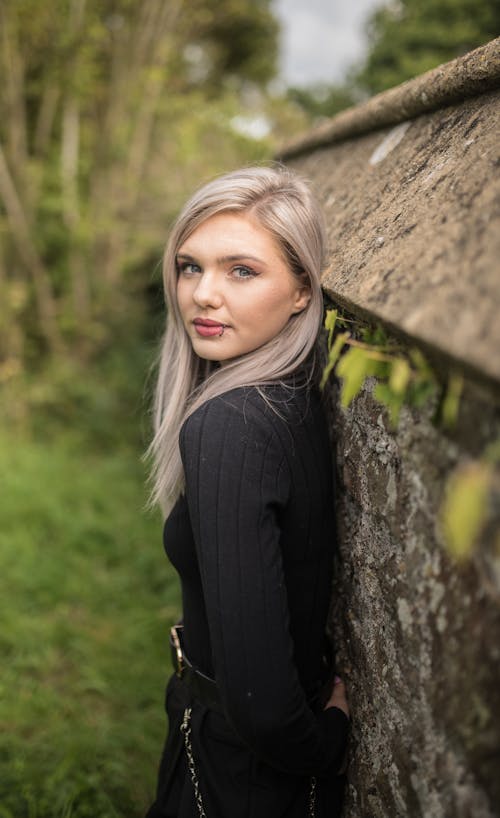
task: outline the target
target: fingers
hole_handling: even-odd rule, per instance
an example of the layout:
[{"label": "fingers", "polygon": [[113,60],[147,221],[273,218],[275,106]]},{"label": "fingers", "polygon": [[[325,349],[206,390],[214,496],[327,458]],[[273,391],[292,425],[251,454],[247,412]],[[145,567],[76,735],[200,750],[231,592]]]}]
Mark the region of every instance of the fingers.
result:
[{"label": "fingers", "polygon": [[333,687],[328,701],[326,707],[330,706],[334,706],[338,707],[344,711],[348,718],[350,718],[350,712],[345,685],[343,681],[339,676],[335,676],[333,682]]}]

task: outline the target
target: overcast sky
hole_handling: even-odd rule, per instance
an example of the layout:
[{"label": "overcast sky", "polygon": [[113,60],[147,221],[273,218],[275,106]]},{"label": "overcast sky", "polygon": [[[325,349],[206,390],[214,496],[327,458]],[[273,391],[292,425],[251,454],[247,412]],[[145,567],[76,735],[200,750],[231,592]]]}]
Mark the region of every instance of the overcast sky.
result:
[{"label": "overcast sky", "polygon": [[371,11],[383,4],[383,0],[274,0],[273,7],[282,25],[281,58],[281,76],[287,85],[306,85],[318,82],[332,83],[342,80],[346,69],[363,56],[365,47],[364,24]]}]

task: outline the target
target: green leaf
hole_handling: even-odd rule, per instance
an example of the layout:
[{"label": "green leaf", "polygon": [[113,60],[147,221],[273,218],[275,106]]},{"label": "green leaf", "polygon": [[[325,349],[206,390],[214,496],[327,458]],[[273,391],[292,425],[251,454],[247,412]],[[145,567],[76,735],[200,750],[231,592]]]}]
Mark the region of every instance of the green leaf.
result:
[{"label": "green leaf", "polygon": [[341,402],[342,406],[347,407],[359,392],[367,376],[372,374],[373,364],[365,350],[353,346],[340,360],[337,367],[337,373],[343,380],[341,396]]},{"label": "green leaf", "polygon": [[434,379],[434,374],[427,360],[421,351],[417,348],[413,347],[408,354],[418,374],[425,379]]},{"label": "green leaf", "polygon": [[404,395],[395,393],[388,384],[382,383],[378,383],[375,388],[373,394],[375,399],[385,406],[386,406],[389,412],[390,422],[392,428],[396,429],[399,419],[400,411],[404,401]]},{"label": "green leaf", "polygon": [[389,386],[392,391],[398,395],[403,395],[407,387],[411,374],[411,370],[408,361],[403,358],[397,358],[392,363],[389,381]]},{"label": "green leaf", "polygon": [[343,333],[338,335],[329,351],[328,361],[323,371],[319,389],[323,390],[328,378],[340,355],[342,349],[349,335],[348,333]]},{"label": "green leaf", "polygon": [[331,349],[333,335],[338,315],[338,309],[330,309],[332,310],[327,310],[325,318],[324,326],[328,331],[328,349]]},{"label": "green leaf", "polygon": [[463,387],[463,375],[456,373],[452,373],[448,380],[447,389],[441,407],[441,419],[445,426],[450,427],[454,426],[457,420],[461,395]]},{"label": "green leaf", "polygon": [[479,462],[475,462],[462,467],[452,474],[447,483],[445,498],[442,508],[443,528],[449,553],[458,560],[463,560],[468,558],[487,518],[488,506],[488,499],[492,476],[491,468],[486,464]]}]

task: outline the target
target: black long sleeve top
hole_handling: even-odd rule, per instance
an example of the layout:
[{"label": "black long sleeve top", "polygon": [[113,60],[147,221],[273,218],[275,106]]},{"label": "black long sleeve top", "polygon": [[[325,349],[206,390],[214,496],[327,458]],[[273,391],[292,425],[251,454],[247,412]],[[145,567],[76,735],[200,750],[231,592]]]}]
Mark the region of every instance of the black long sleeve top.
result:
[{"label": "black long sleeve top", "polygon": [[318,395],[306,387],[267,386],[265,400],[255,387],[240,387],[206,402],[187,419],[180,432],[180,448],[187,486],[164,525],[165,548],[181,579],[186,653],[194,665],[217,681],[228,721],[245,744],[263,761],[285,772],[302,775],[320,775],[335,772],[343,754],[349,723],[343,711],[335,707],[315,713],[308,702],[324,672],[323,664],[325,629],[331,591],[332,559],[335,546],[331,462],[328,435]]}]

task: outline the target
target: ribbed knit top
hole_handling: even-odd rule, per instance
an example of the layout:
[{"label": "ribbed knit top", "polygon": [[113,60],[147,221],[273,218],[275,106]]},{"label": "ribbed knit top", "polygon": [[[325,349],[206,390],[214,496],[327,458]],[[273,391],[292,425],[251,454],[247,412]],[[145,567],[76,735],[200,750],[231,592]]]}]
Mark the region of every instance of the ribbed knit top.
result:
[{"label": "ribbed knit top", "polygon": [[266,401],[255,387],[240,387],[206,402],[189,417],[181,429],[180,448],[187,486],[164,525],[165,548],[181,579],[186,654],[195,666],[217,680],[227,718],[241,740],[261,759],[286,772],[308,775],[328,773],[339,763],[345,744],[349,720],[338,707],[314,713],[308,702],[324,672],[323,656],[326,621],[329,607],[335,535],[331,461],[328,434],[318,394],[304,387],[293,388],[280,385],[265,388]]}]

